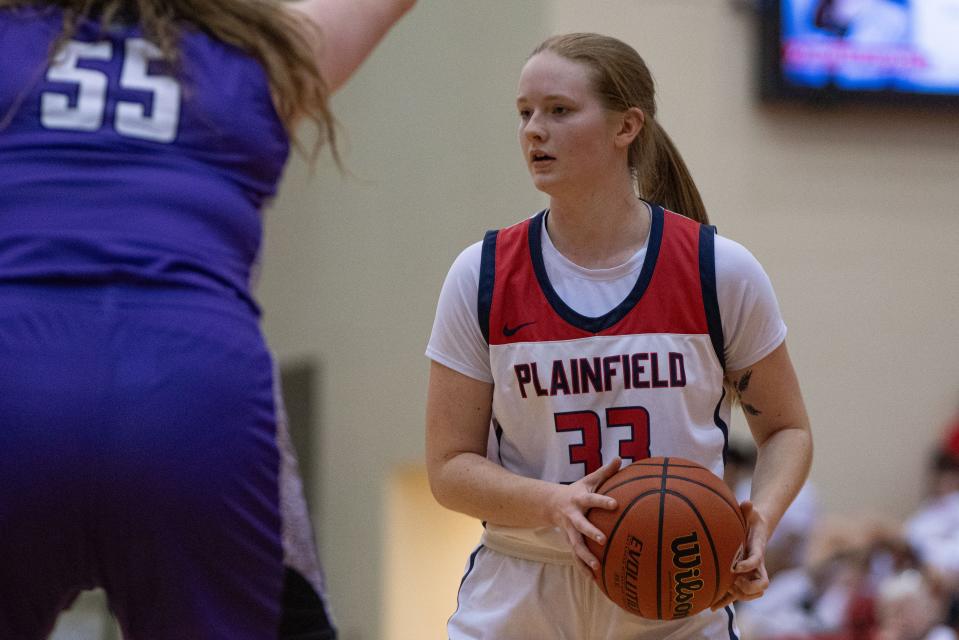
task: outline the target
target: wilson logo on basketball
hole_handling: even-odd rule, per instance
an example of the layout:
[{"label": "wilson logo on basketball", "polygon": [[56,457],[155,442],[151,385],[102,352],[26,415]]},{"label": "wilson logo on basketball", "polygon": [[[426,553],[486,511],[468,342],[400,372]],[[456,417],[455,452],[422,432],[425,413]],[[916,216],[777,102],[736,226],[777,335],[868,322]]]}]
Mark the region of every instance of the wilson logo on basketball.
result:
[{"label": "wilson logo on basketball", "polygon": [[597,488],[597,493],[614,498],[618,504],[615,510],[591,509],[586,516],[608,539],[603,546],[590,537],[585,538],[587,546],[600,563],[594,574],[597,585],[610,600],[627,612],[652,620],[690,619],[729,591],[736,577],[732,570],[735,557],[741,556],[746,540],[746,528],[742,512],[730,488],[719,476],[695,462],[676,457],[653,457],[640,460],[622,469]]},{"label": "wilson logo on basketball", "polygon": [[693,531],[688,535],[675,538],[671,544],[673,566],[677,569],[673,577],[673,598],[674,604],[673,619],[688,616],[693,606],[693,600],[697,592],[704,586],[704,582],[699,578],[702,562],[697,533]]},{"label": "wilson logo on basketball", "polygon": [[639,539],[630,535],[627,539],[624,557],[624,580],[623,589],[625,597],[626,607],[634,611],[640,611],[639,602],[637,581],[639,576],[639,563],[643,550],[643,542]]}]

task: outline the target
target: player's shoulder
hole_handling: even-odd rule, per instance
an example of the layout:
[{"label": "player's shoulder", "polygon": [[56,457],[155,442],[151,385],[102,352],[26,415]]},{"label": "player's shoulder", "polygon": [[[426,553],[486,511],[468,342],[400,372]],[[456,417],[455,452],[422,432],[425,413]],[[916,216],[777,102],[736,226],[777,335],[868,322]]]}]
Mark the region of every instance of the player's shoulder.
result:
[{"label": "player's shoulder", "polygon": [[61,13],[53,7],[42,7],[25,6],[21,7],[0,7],[0,49],[5,57],[5,63],[12,57],[16,60],[25,54],[20,49],[42,48],[45,55],[49,44],[60,32],[63,22]]},{"label": "player's shoulder", "polygon": [[721,274],[732,275],[746,275],[765,272],[761,264],[751,251],[742,244],[736,241],[716,233],[714,241],[714,250],[716,263],[717,277]]},{"label": "player's shoulder", "polygon": [[520,232],[531,218],[527,218],[503,228],[491,228],[484,233],[482,238],[469,245],[460,252],[454,260],[447,275],[447,283],[459,282],[465,286],[476,287],[484,264],[484,257],[487,261],[487,268],[493,265],[491,261],[498,253],[497,247],[501,247],[502,240],[509,234]]},{"label": "player's shoulder", "polygon": [[453,263],[453,267],[468,268],[474,268],[478,271],[483,252],[484,240],[479,240],[469,245],[460,252]]},{"label": "player's shoulder", "polygon": [[490,228],[484,233],[482,238],[471,244],[461,251],[453,263],[451,270],[467,270],[478,275],[485,250],[495,250],[494,246],[504,234],[509,234],[522,232],[530,222],[546,211],[541,211],[501,228]]},{"label": "player's shoulder", "polygon": [[480,273],[484,241],[480,240],[469,245],[459,253],[450,266],[446,279],[447,286],[456,286],[460,288],[476,288]]},{"label": "player's shoulder", "polygon": [[21,22],[27,24],[34,24],[41,19],[48,19],[50,22],[62,24],[62,15],[60,10],[54,6],[46,7],[28,5],[16,7],[4,6],[0,7],[0,21],[11,23]]}]

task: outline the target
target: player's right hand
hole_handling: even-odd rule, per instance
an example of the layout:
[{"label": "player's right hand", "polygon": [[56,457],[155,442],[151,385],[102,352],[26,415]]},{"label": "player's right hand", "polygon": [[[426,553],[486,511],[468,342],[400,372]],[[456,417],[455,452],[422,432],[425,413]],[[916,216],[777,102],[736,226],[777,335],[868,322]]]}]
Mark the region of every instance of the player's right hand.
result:
[{"label": "player's right hand", "polygon": [[595,493],[596,489],[621,469],[622,460],[617,456],[607,464],[576,482],[569,485],[557,485],[550,507],[550,517],[552,522],[564,531],[573,550],[577,567],[587,576],[592,577],[599,568],[598,560],[590,552],[585,543],[583,536],[587,536],[601,545],[606,543],[606,536],[586,518],[586,512],[593,508],[612,510],[618,507],[615,499]]}]

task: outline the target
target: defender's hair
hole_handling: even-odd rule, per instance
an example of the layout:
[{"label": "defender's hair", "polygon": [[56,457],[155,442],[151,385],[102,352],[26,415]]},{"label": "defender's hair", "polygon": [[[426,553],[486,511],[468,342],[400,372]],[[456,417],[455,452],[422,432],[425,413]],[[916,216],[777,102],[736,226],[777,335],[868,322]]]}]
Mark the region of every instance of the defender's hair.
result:
[{"label": "defender's hair", "polygon": [[680,154],[667,134],[655,119],[656,109],[654,80],[646,64],[634,49],[618,39],[593,33],[572,33],[549,38],[534,49],[530,57],[547,50],[564,58],[586,65],[592,73],[595,92],[609,110],[621,112],[637,106],[645,115],[645,123],[640,133],[628,149],[628,161],[636,182],[638,192],[641,197],[707,225],[708,216],[698,190]]},{"label": "defender's hair", "polygon": [[316,66],[313,39],[319,42],[321,34],[284,10],[282,0],[83,0],[0,0],[0,9],[31,7],[40,10],[63,10],[63,27],[51,50],[51,57],[73,36],[82,20],[94,18],[105,28],[118,23],[138,22],[147,38],[159,47],[168,63],[175,69],[180,68],[179,42],[185,28],[193,27],[245,52],[260,62],[267,74],[277,112],[291,138],[298,120],[305,118],[317,124],[320,133],[310,155],[313,159],[324,142],[329,142],[334,158],[339,162],[335,142],[334,119],[328,104],[330,91]]}]

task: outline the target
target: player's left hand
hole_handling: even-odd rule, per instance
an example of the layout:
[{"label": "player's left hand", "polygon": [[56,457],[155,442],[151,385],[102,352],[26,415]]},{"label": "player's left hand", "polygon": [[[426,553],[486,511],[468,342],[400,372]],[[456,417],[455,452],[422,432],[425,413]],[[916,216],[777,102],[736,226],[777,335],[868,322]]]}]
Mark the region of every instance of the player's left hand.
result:
[{"label": "player's left hand", "polygon": [[740,506],[747,525],[747,535],[743,558],[733,565],[732,570],[735,575],[733,584],[728,593],[711,605],[711,610],[716,611],[722,609],[737,600],[751,600],[761,597],[769,585],[769,580],[764,561],[765,551],[769,535],[767,521],[749,500],[742,502]]}]

